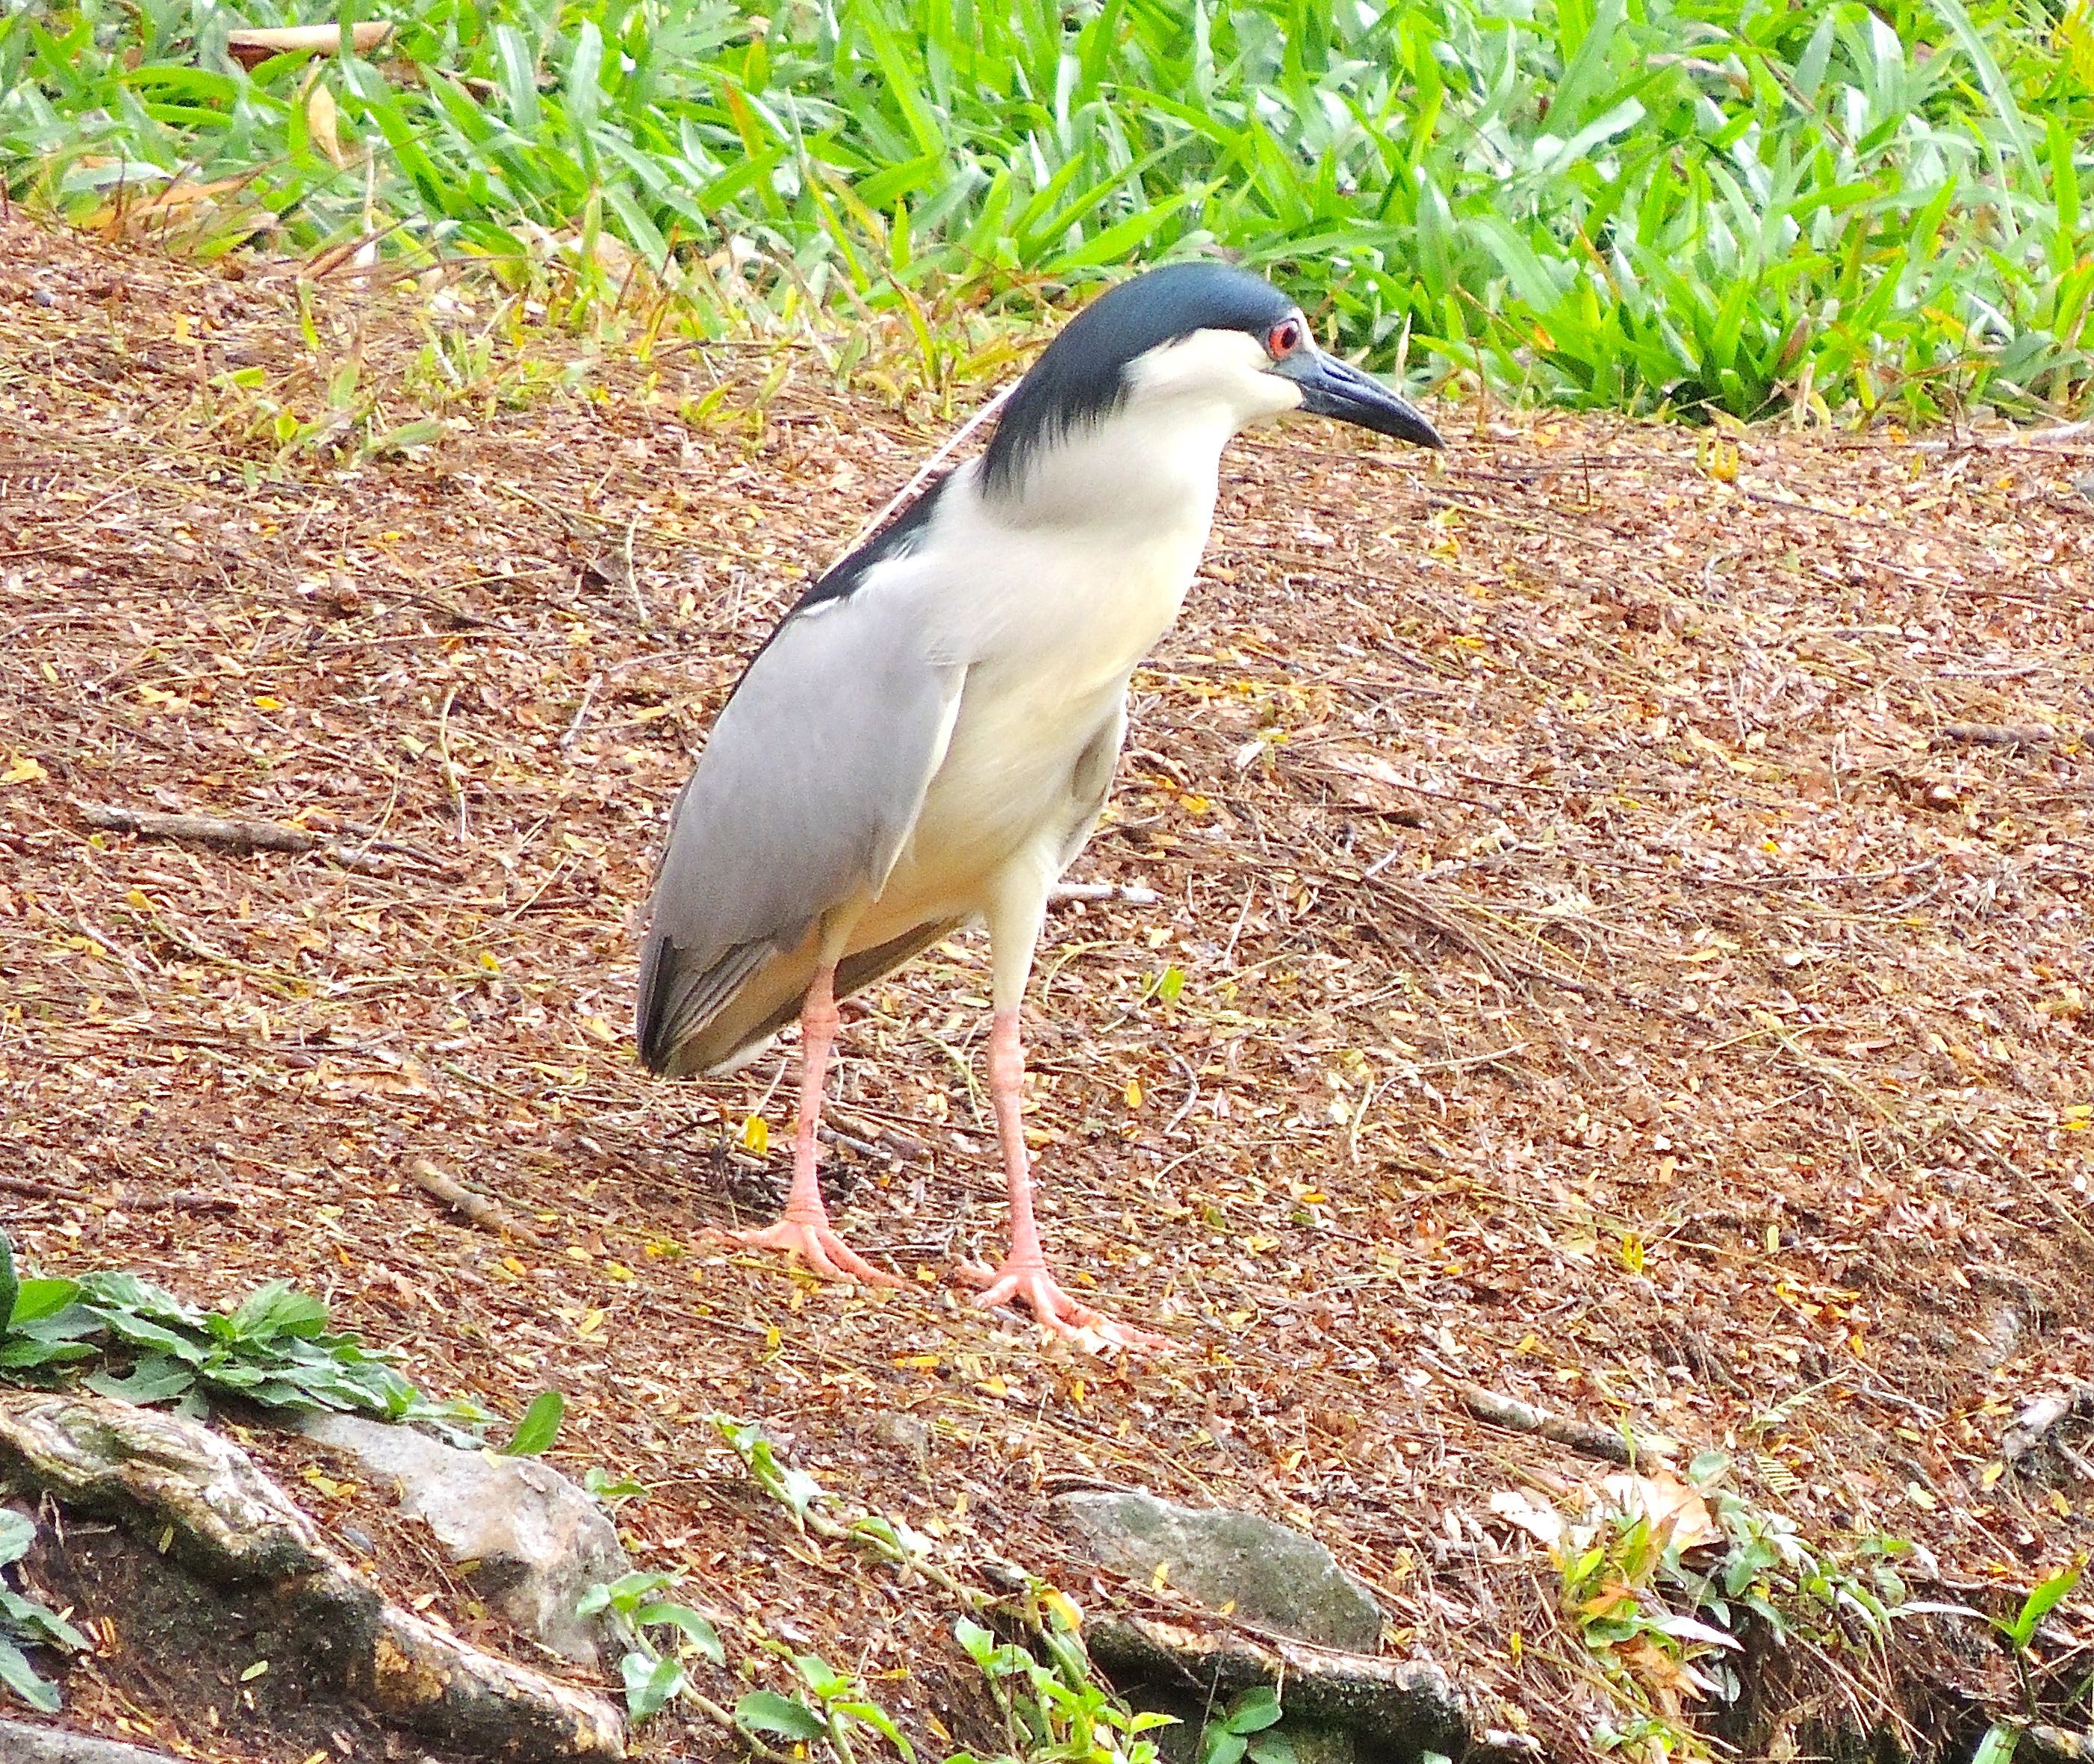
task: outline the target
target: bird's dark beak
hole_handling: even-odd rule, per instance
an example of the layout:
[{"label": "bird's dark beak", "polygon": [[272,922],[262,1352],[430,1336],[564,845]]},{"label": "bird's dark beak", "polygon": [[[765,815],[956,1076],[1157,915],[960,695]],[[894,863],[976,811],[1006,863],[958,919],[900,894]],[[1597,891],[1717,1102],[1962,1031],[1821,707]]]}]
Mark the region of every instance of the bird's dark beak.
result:
[{"label": "bird's dark beak", "polygon": [[1295,382],[1301,390],[1301,409],[1431,449],[1444,448],[1442,437],[1419,411],[1372,377],[1312,345],[1304,345],[1270,370]]}]

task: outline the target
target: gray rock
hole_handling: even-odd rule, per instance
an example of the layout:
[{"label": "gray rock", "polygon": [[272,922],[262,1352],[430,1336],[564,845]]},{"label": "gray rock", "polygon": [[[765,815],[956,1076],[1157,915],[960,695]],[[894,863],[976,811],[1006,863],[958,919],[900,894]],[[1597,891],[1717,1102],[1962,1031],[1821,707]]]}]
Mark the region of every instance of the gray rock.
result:
[{"label": "gray rock", "polygon": [[616,1640],[602,1618],[576,1616],[576,1604],[590,1585],[615,1579],[632,1567],[611,1523],[595,1500],[559,1473],[534,1459],[457,1449],[406,1427],[329,1412],[309,1418],[302,1427],[306,1436],[354,1458],[369,1474],[398,1484],[402,1511],[426,1523],[451,1561],[472,1565],[466,1575],[475,1592],[563,1658],[591,1666],[613,1655]]},{"label": "gray rock", "polygon": [[1262,1684],[1279,1690],[1287,1714],[1279,1729],[1292,1740],[1307,1740],[1323,1760],[1340,1758],[1349,1738],[1406,1757],[1429,1749],[1454,1757],[1471,1757],[1475,1724],[1466,1699],[1444,1670],[1430,1661],[1387,1659],[1296,1641],[1261,1640],[1220,1625],[1184,1624],[1123,1615],[1087,1625],[1085,1638],[1093,1655],[1119,1684],[1162,1688],[1181,1699],[1190,1692],[1196,1716],[1201,1708],[1219,1707],[1246,1688]]},{"label": "gray rock", "polygon": [[1297,1721],[1291,1718],[1284,1724],[1297,1764],[1356,1764],[1361,1752],[1361,1741],[1353,1729],[1340,1725]]},{"label": "gray rock", "polygon": [[0,1719],[0,1757],[11,1764],[177,1764],[170,1754],[127,1744],[8,1719]]},{"label": "gray rock", "polygon": [[1384,1614],[1366,1587],[1340,1569],[1327,1549],[1311,1537],[1252,1514],[1227,1509],[1197,1510],[1181,1506],[1136,1491],[1084,1491],[1061,1494],[1052,1504],[1058,1521],[1100,1566],[1134,1579],[1149,1580],[1162,1566],[1170,1586],[1219,1612],[1227,1610],[1263,1629],[1325,1647],[1371,1653],[1379,1645]]},{"label": "gray rock", "polygon": [[2034,1724],[2022,1732],[2022,1745],[2030,1750],[2042,1764],[2079,1764],[2082,1760],[2094,1759],[2094,1734],[2080,1733],[2045,1724]]},{"label": "gray rock", "polygon": [[241,1600],[281,1633],[318,1681],[335,1687],[382,1723],[412,1730],[447,1749],[527,1764],[623,1757],[624,1718],[607,1701],[467,1645],[426,1619],[390,1604],[332,1553],[311,1522],[237,1445],[185,1417],[87,1393],[46,1393],[0,1386],[0,1480],[118,1520],[135,1536],[212,1586],[240,1588]]}]

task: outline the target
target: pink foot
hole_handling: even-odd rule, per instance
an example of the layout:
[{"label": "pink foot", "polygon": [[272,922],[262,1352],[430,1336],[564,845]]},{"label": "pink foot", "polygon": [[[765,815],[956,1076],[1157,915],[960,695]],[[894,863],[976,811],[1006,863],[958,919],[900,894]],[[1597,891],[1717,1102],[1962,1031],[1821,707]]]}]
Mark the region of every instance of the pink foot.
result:
[{"label": "pink foot", "polygon": [[768,1227],[735,1232],[714,1231],[706,1234],[747,1249],[784,1251],[797,1258],[809,1270],[825,1278],[883,1286],[898,1286],[903,1283],[869,1262],[844,1243],[824,1219],[797,1219],[789,1214]]},{"label": "pink foot", "polygon": [[982,1289],[975,1302],[988,1309],[1023,1300],[1047,1333],[1071,1340],[1091,1352],[1109,1348],[1155,1353],[1175,1350],[1175,1342],[1117,1321],[1071,1297],[1053,1277],[1042,1260],[1011,1257],[994,1271],[978,1263],[960,1262],[957,1271],[962,1280]]}]

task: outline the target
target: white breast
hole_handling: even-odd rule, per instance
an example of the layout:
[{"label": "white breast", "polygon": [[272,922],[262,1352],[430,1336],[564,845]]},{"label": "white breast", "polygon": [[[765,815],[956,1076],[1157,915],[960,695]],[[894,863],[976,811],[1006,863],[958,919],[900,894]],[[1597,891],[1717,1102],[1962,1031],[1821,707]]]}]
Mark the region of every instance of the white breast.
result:
[{"label": "white breast", "polygon": [[1165,439],[1137,421],[1117,420],[1054,456],[1052,497],[1027,496],[1022,506],[1033,515],[1049,506],[1079,518],[1014,522],[1008,512],[980,497],[972,467],[949,490],[928,554],[938,563],[914,585],[936,659],[964,664],[967,679],[949,741],[911,837],[860,938],[868,941],[890,923],[915,923],[934,910],[979,911],[983,889],[1013,857],[1059,838],[1070,823],[1071,776],[1083,753],[1117,717],[1131,673],[1177,616],[1210,532],[1220,447],[1227,432],[1188,437],[1181,424]]}]

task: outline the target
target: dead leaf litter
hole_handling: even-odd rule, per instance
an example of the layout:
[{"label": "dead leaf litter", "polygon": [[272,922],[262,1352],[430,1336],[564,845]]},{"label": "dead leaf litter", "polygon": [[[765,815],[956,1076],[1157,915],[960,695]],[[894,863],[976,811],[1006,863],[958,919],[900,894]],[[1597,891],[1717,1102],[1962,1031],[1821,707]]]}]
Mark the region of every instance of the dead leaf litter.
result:
[{"label": "dead leaf litter", "polygon": [[[2094,1487],[2001,1474],[2003,1432],[2030,1401],[2092,1384],[2094,945],[2094,529],[2076,489],[2094,439],[1754,432],[1737,441],[1606,419],[1442,407],[1445,455],[1388,452],[1309,428],[1239,443],[1188,614],[1135,679],[1135,719],[1111,811],[1071,880],[1110,885],[1052,914],[1027,1015],[1044,1229],[1065,1271],[1184,1351],[1132,1366],[1088,1360],[955,1296],[945,1266],[999,1242],[1001,1190],[980,1070],[988,977],[979,936],[955,937],[846,1010],[829,1172],[850,1240],[910,1278],[900,1294],[836,1290],[699,1238],[777,1204],[789,1144],[789,1046],[726,1081],[649,1082],[628,1047],[637,915],[669,806],[736,671],[780,610],[949,424],[845,391],[804,351],[589,348],[490,293],[300,283],[285,265],[222,272],[0,221],[0,1037],[11,1232],[41,1271],[124,1266],[215,1306],[288,1275],[441,1395],[514,1414],[548,1384],[569,1404],[552,1462],[646,1482],[619,1520],[644,1565],[682,1568],[739,1658],[767,1634],[848,1664],[927,1746],[971,1697],[945,1610],[804,1539],[743,1481],[706,1417],[762,1418],[791,1461],[967,1558],[995,1557],[1168,1618],[1168,1588],[1108,1584],[1045,1523],[1043,1488],[1070,1475],[1249,1509],[1312,1532],[1384,1601],[1389,1653],[1428,1654],[1553,1747],[1576,1750],[1610,1705],[1561,1614],[1540,1513],[1572,1518],[1609,1466],[1471,1413],[1470,1386],[1601,1432],[1731,1452],[1737,1486],[1812,1536],[1912,1539],[1953,1588],[2022,1585],[2094,1541]],[[266,1447],[329,1532],[476,1635],[462,1590],[354,1482],[302,1477],[309,1447]],[[93,1665],[72,1675],[73,1710],[228,1757],[224,1739],[93,1688]],[[155,814],[276,825],[284,849],[151,833]],[[350,363],[365,408],[328,436],[329,386]],[[643,1753],[719,1741],[673,1714],[646,1731]],[[432,440],[376,445],[430,416]]]}]

